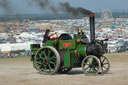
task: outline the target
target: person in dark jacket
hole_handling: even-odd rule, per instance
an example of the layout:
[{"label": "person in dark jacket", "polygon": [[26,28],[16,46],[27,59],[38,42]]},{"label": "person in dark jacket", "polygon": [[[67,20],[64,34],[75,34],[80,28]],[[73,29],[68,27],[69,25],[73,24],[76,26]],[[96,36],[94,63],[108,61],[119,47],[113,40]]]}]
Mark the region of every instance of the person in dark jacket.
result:
[{"label": "person in dark jacket", "polygon": [[50,40],[50,36],[54,36],[52,35],[57,34],[55,33],[50,35],[49,36],[50,30],[48,29],[46,29],[46,31],[43,37],[44,37],[43,41],[43,45],[46,41]]}]

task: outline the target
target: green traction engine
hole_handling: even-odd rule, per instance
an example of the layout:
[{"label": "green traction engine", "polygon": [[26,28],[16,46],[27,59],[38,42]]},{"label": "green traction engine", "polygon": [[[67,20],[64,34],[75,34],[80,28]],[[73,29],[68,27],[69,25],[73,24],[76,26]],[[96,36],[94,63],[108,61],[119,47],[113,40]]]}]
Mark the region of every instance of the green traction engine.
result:
[{"label": "green traction engine", "polygon": [[83,32],[79,32],[78,34],[75,34],[73,38],[68,34],[62,34],[58,37],[56,39],[52,39],[48,41],[44,44],[41,48],[39,44],[32,44],[31,47],[32,55],[33,67],[38,70],[41,74],[49,74],[51,75],[57,73],[64,73],[69,72],[72,68],[81,67],[82,67],[84,73],[87,74],[93,74],[95,75],[99,73],[103,74],[107,72],[109,70],[110,66],[110,62],[108,58],[109,57],[107,57],[103,55],[105,52],[106,46],[104,43],[104,41],[101,41],[95,40],[95,29],[94,14],[91,14],[90,17],[90,30],[91,42],[88,42],[88,40],[86,36]]}]

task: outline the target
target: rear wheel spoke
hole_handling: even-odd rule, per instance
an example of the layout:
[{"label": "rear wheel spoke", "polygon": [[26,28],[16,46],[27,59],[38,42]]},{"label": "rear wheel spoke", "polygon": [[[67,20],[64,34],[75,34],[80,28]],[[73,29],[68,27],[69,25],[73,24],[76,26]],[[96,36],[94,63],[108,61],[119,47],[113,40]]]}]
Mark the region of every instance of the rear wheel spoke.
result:
[{"label": "rear wheel spoke", "polygon": [[39,56],[41,59],[44,59],[40,53]]},{"label": "rear wheel spoke", "polygon": [[46,71],[47,69],[47,64],[42,66],[44,67],[43,70]]},{"label": "rear wheel spoke", "polygon": [[54,56],[50,57],[49,60],[52,60],[57,58]]},{"label": "rear wheel spoke", "polygon": [[51,51],[52,50],[48,50],[48,57],[50,57]]},{"label": "rear wheel spoke", "polygon": [[47,57],[46,53],[43,51],[44,58],[45,57]]},{"label": "rear wheel spoke", "polygon": [[49,63],[53,64],[55,68],[55,63],[51,61]]},{"label": "rear wheel spoke", "polygon": [[52,69],[50,65],[51,64],[48,64],[49,70],[52,71]]},{"label": "rear wheel spoke", "polygon": [[41,62],[37,61],[36,63],[40,65],[43,64]]}]

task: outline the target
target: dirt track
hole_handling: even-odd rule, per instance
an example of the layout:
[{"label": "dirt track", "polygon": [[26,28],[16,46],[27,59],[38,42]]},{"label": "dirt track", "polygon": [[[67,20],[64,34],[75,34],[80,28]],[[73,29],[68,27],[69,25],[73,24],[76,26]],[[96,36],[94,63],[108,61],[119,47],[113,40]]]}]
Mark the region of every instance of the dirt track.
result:
[{"label": "dirt track", "polygon": [[40,75],[32,66],[32,64],[27,57],[27,59],[18,59],[14,60],[10,59],[9,60],[5,59],[0,59],[0,85],[128,85],[128,53],[122,53],[120,54],[109,54],[111,61],[111,68],[109,72],[107,74],[95,76],[85,76],[82,71],[81,68],[76,68],[72,70],[72,71],[67,74],[58,74],[50,76],[51,75]]}]

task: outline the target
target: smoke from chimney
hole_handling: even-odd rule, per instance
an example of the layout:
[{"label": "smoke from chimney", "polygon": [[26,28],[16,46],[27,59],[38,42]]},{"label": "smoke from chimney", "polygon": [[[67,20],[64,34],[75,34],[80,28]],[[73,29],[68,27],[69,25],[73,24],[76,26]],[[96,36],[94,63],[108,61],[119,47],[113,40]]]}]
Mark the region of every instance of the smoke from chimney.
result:
[{"label": "smoke from chimney", "polygon": [[[40,7],[42,10],[43,12],[44,9],[48,9],[52,11],[53,13],[58,14],[60,12],[70,13],[74,16],[78,16],[82,14],[83,15],[87,15],[94,14],[92,12],[83,8],[79,7],[77,8],[70,6],[70,4],[66,2],[67,3],[59,3],[58,7],[54,5],[53,6],[54,2],[52,2],[49,0],[28,0],[27,4],[28,2],[28,6],[35,4],[35,5]],[[14,13],[12,14],[16,13],[16,8],[18,7],[16,7],[10,3],[10,0],[0,0],[0,8],[1,8],[7,13],[5,14],[9,14]]]},{"label": "smoke from chimney", "polygon": [[31,0],[29,1],[30,5],[34,3],[41,8],[44,9],[49,6],[49,0]]},{"label": "smoke from chimney", "polygon": [[83,15],[87,15],[94,14],[90,11],[80,7],[76,8],[70,6],[69,3],[60,3],[60,5],[65,12],[70,13],[74,16],[77,16],[81,14]]},{"label": "smoke from chimney", "polygon": [[84,15],[89,15],[94,13],[90,11],[80,7],[76,8],[71,6],[70,5],[68,2],[64,3],[59,3],[59,7],[57,9],[57,7],[52,5],[51,1],[47,0],[31,0],[31,3],[36,3],[38,7],[39,6],[41,7],[39,8],[46,9],[47,8],[51,10],[53,13],[58,14],[58,12],[63,12],[70,13],[74,16],[77,16],[81,14]]},{"label": "smoke from chimney", "polygon": [[42,10],[47,9],[51,10],[53,13],[57,14],[58,12],[56,8],[55,9],[55,5],[54,7],[49,0],[30,0],[29,3],[31,5],[36,4],[36,6],[39,6]]}]

